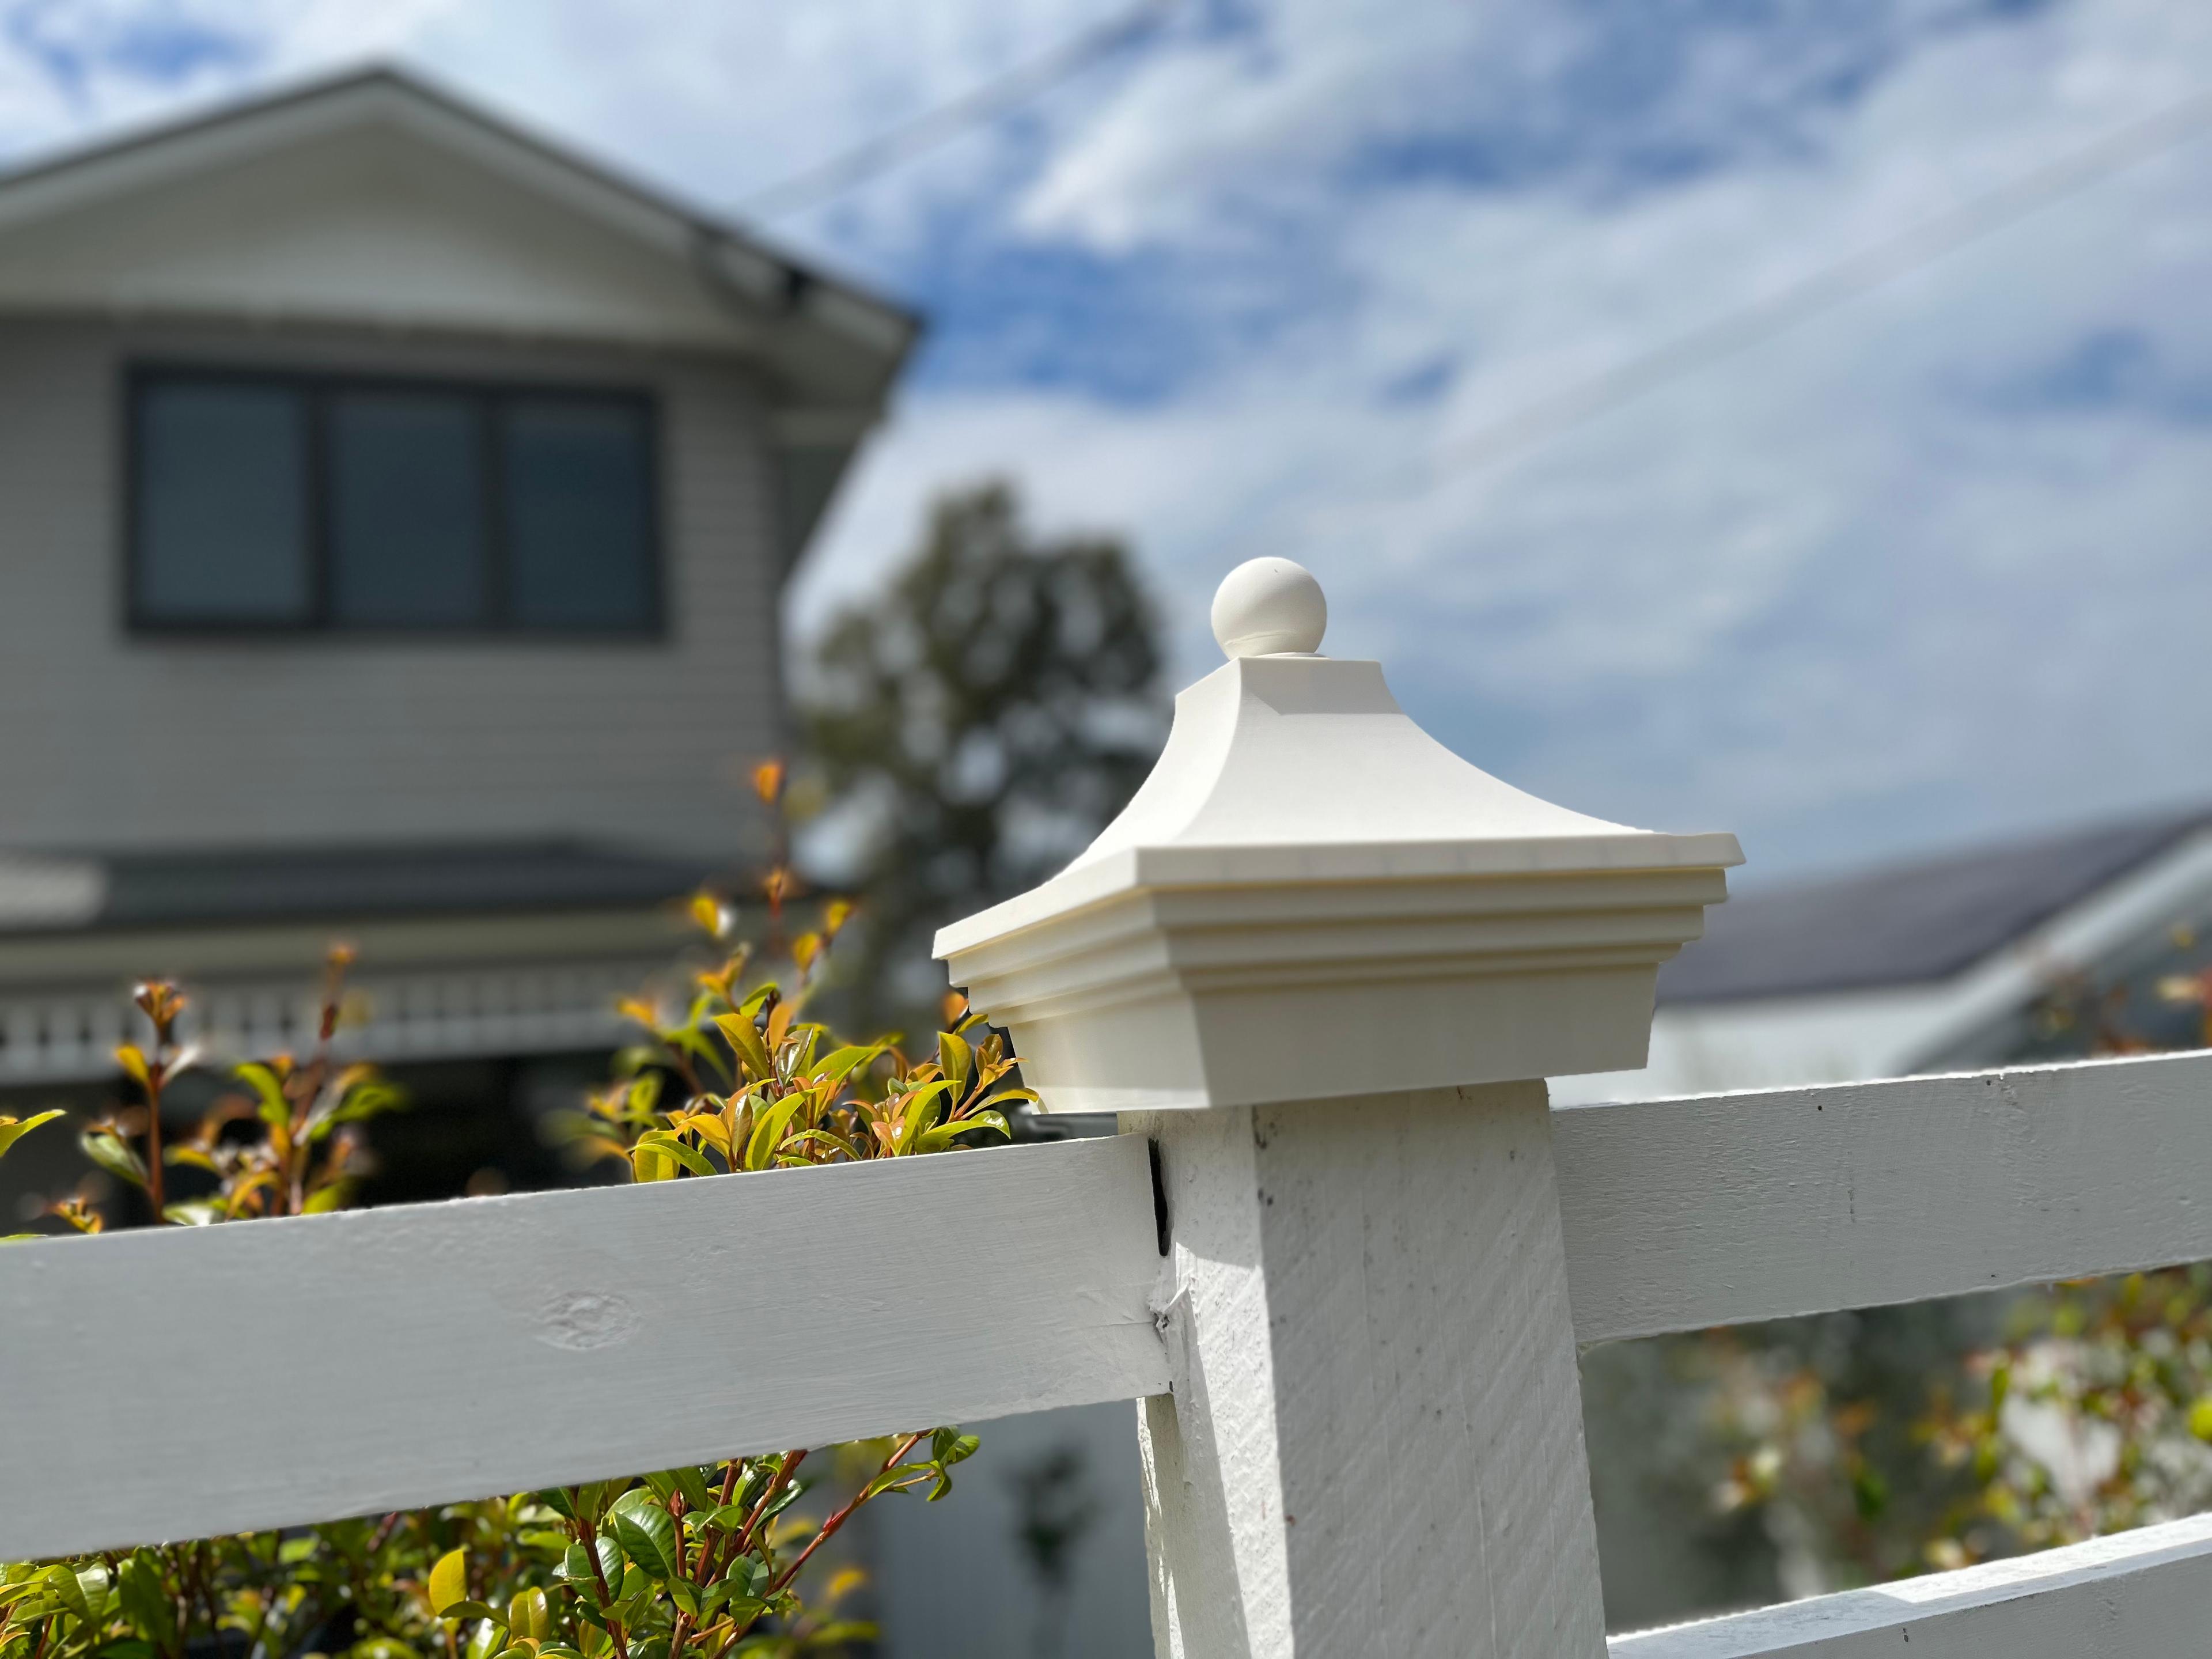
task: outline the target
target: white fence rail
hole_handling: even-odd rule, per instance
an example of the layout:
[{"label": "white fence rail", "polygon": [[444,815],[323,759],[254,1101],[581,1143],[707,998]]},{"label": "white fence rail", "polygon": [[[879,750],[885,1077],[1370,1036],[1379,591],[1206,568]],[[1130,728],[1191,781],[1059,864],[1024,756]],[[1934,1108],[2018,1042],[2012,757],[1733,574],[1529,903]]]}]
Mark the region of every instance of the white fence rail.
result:
[{"label": "white fence rail", "polygon": [[1871,1589],[1810,1599],[1787,1606],[1621,1638],[1608,1644],[1611,1659],[1892,1659],[1909,1653],[1912,1659],[2173,1659],[2206,1651],[2212,1606],[2212,1516],[2197,1516],[2085,1543]]},{"label": "white fence rail", "polygon": [[[1480,1659],[1860,1659],[1880,1654],[2132,1659],[2207,1650],[2212,1522],[2192,1521],[2014,1563],[1606,1642],[1574,1358],[1583,1343],[2212,1258],[2212,1054],[1548,1111],[1539,1076],[1638,1064],[1657,964],[1690,938],[1737,854],[1732,837],[1631,831],[1534,800],[1456,760],[1397,710],[1376,665],[1319,656],[1326,605],[1295,565],[1256,560],[1224,584],[1213,619],[1231,662],[1184,694],[1161,765],[1117,823],[1061,877],[940,935],[955,979],[1005,1025],[1047,1103],[1108,1103],[1126,1114],[1111,1139],[0,1249],[0,1559],[310,1522],[1082,1402],[1139,1398],[1155,1644],[1164,1659],[1475,1656]],[[158,1437],[110,1436],[100,1425],[152,1420]],[[611,1407],[641,1390],[657,1402],[649,1419]],[[63,1431],[21,1427],[58,1407]]]},{"label": "white fence rail", "polygon": [[[76,1421],[161,1421],[156,1454],[138,1437],[11,1435],[0,1438],[0,1492],[39,1496],[0,1505],[0,1559],[19,1559],[366,1513],[1014,1412],[1166,1393],[1174,1374],[1155,1311],[1165,1286],[1145,1140],[1132,1135],[915,1160],[410,1206],[231,1227],[130,1232],[0,1250],[0,1418],[65,1400]],[[2212,1053],[1558,1109],[1551,1115],[1575,1335],[1584,1343],[2212,1258]],[[2185,1607],[2212,1613],[2212,1522],[2191,1521],[2072,1550],[1613,1643],[1620,1659],[1874,1654],[1909,1638],[1915,1651],[2064,1656],[2166,1650],[2108,1644]],[[1991,1649],[2025,1599],[2063,1595],[2078,1613]],[[648,1418],[609,1408],[640,1389],[666,1403]],[[257,1385],[280,1352],[283,1388]]]},{"label": "white fence rail", "polygon": [[[0,1248],[0,1561],[319,1521],[1031,1410],[1153,1394],[1168,1386],[1164,1355],[1146,1303],[1160,1270],[1146,1147],[1119,1138],[941,1157],[416,1206],[197,1229],[145,1230]],[[27,1432],[59,1406],[73,1430]],[[121,1423],[159,1425],[154,1437],[97,1431]],[[620,1408],[643,1394],[656,1401],[650,1414]]]},{"label": "white fence rail", "polygon": [[1576,1334],[1583,1343],[1906,1302],[2212,1258],[2212,1052],[1558,1109],[1553,1117]]}]

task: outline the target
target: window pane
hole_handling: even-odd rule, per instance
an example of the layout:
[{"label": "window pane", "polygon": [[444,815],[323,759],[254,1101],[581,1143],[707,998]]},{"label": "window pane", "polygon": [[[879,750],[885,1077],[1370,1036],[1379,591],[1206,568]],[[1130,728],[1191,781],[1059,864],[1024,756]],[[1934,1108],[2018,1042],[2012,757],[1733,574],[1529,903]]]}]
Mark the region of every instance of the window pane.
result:
[{"label": "window pane", "polygon": [[139,387],[136,410],[137,481],[134,609],[145,620],[166,623],[298,623],[307,620],[311,601],[307,527],[306,408],[303,395],[293,389],[241,382],[162,380]]},{"label": "window pane", "polygon": [[651,527],[651,463],[647,410],[637,404],[607,399],[514,398],[506,407],[503,434],[509,556],[508,581],[512,619],[520,626],[620,631],[648,629],[655,620],[655,589]]},{"label": "window pane", "polygon": [[489,599],[481,419],[477,404],[459,394],[356,390],[333,396],[328,410],[328,466],[331,619],[338,626],[442,626],[477,624],[485,621]]}]

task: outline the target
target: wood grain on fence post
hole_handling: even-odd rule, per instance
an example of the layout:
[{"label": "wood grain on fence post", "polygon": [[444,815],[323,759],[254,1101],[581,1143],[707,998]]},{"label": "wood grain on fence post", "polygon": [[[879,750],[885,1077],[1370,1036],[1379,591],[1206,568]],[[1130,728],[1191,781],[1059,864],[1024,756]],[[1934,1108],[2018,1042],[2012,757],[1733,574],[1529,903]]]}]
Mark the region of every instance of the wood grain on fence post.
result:
[{"label": "wood grain on fence post", "polygon": [[1142,1408],[1156,1646],[1165,1658],[1598,1659],[1605,1639],[1558,1198],[1543,1076],[1642,1064],[1656,966],[1696,933],[1739,853],[1729,836],[1666,836],[1593,820],[1522,793],[1450,755],[1396,708],[1376,665],[1317,655],[1327,608],[1312,578],[1285,560],[1257,560],[1230,575],[1213,607],[1228,664],[1182,695],[1166,752],[1127,810],[1060,876],[939,935],[954,980],[1012,1039],[1048,1110],[1111,1110],[1158,1147],[1171,1258],[1158,1297],[1174,1366],[1172,1395]]},{"label": "wood grain on fence post", "polygon": [[1528,1082],[1158,1116],[1129,1126],[1159,1139],[1176,1248],[1168,1334],[1177,1376],[1174,1396],[1146,1401],[1139,1418],[1153,1530],[1156,1632],[1164,1654],[1592,1656],[1603,1647],[1597,1562],[1544,1088]]}]

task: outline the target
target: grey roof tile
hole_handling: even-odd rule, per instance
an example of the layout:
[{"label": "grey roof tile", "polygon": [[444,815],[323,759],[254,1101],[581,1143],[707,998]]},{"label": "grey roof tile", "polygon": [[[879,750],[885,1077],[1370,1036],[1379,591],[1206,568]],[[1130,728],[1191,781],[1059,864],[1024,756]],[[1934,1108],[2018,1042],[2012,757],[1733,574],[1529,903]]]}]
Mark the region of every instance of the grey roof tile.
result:
[{"label": "grey roof tile", "polygon": [[1707,933],[1659,971],[1658,1000],[1674,1004],[1801,995],[1936,981],[1954,975],[2212,822],[2212,809],[2199,808],[2100,826],[1746,895],[1707,912]]}]

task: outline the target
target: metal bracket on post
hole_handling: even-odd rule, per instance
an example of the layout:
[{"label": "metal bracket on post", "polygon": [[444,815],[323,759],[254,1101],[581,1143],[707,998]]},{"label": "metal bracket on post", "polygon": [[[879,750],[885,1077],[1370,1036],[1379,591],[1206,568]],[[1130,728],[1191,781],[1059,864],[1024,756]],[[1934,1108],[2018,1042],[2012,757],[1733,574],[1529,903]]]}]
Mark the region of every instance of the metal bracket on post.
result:
[{"label": "metal bracket on post", "polygon": [[1377,664],[1321,656],[1327,605],[1313,577],[1289,560],[1258,559],[1231,573],[1212,616],[1228,663],[1182,694],[1166,751],[1130,805],[1069,868],[1036,889],[943,930],[936,948],[975,1006],[1007,1028],[1046,1111],[1111,1111],[1158,1146],[1167,1255],[1160,1297],[1178,1370],[1174,1392],[1141,1407],[1157,1644],[1176,1659],[1439,1655],[1589,1659],[1603,1651],[1601,1607],[1543,1077],[1643,1064],[1656,966],[1695,936],[1741,854],[1733,836],[1656,834],[1587,817],[1510,788],[1437,744],[1396,707]]}]

